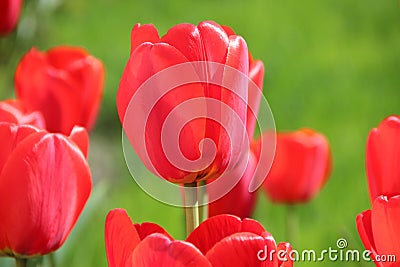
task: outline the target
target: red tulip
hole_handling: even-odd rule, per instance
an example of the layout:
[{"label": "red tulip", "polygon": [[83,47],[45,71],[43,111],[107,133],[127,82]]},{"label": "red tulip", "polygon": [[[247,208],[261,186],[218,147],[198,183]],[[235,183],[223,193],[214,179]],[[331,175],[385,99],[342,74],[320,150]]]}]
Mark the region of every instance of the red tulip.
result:
[{"label": "red tulip", "polygon": [[375,128],[370,132],[367,143],[366,156],[366,165],[371,203],[375,198],[381,195],[391,196],[400,195],[400,116],[393,115],[382,121],[378,128]]},{"label": "red tulip", "polygon": [[22,0],[0,0],[0,36],[5,35],[11,32],[15,27],[17,23],[20,13],[23,2]]},{"label": "red tulip", "polygon": [[[120,119],[133,147],[148,169],[157,175],[171,182],[188,183],[217,177],[228,168],[236,163],[241,156],[245,136],[244,127],[247,115],[247,104],[244,100],[248,98],[248,82],[239,73],[249,76],[249,59],[247,46],[242,37],[235,35],[214,22],[202,22],[197,26],[190,24],[181,24],[173,27],[161,38],[153,25],[134,25],[131,36],[131,54],[120,82],[117,97],[117,106]],[[219,63],[227,69],[236,69],[237,73],[225,71],[221,80],[228,81],[235,88],[234,92],[214,84],[196,81],[177,86],[170,92],[168,86],[191,74],[191,66],[198,66],[192,62],[202,62],[202,68],[194,76],[202,76],[205,71],[205,76],[211,79],[216,66],[208,63]],[[159,80],[150,88],[146,88],[146,80],[161,72],[170,74]],[[170,67],[184,64],[192,63],[187,70],[173,74]],[[166,151],[173,142],[178,144],[170,151],[179,152],[185,157],[181,160],[177,155],[168,155]],[[255,62],[253,77],[258,77],[263,65]],[[227,107],[238,116],[235,117],[227,113],[223,106]],[[173,113],[173,109],[187,107],[186,110]],[[187,161],[196,161],[199,165],[185,165]],[[204,139],[213,141],[214,147],[208,142],[202,143]],[[210,99],[220,103],[216,106],[211,104]],[[168,127],[164,125],[168,118],[171,122]],[[209,113],[215,115],[215,120],[210,119]],[[155,99],[159,94],[163,95],[160,100]],[[204,116],[194,117],[199,112]],[[226,123],[227,128],[223,127],[221,121]],[[191,102],[190,107],[184,106]]]},{"label": "red tulip", "polygon": [[[277,247],[272,236],[256,221],[249,219],[241,220],[237,217],[228,215],[215,216],[205,221],[190,235],[186,241],[173,240],[162,228],[153,224],[148,224],[146,234],[141,233],[143,226],[134,225],[124,210],[117,209],[110,212],[107,217],[105,230],[107,259],[110,267],[151,266],[191,266],[195,267],[212,266],[233,266],[237,267],[246,266],[293,266],[293,262],[289,260],[279,260],[277,256],[279,251],[288,256],[291,249],[290,245],[286,243],[280,243]],[[259,259],[264,252],[268,252],[268,257]]]},{"label": "red tulip", "polygon": [[63,244],[72,228],[76,222],[91,192],[91,174],[86,160],[88,137],[86,130],[80,127],[75,127],[69,137],[59,134],[52,134],[27,125],[20,126],[9,123],[0,123],[0,194],[1,198],[0,205],[0,255],[4,255],[20,257],[27,257],[47,254],[57,249]]},{"label": "red tulip", "polygon": [[331,167],[331,157],[329,144],[325,136],[310,129],[304,129],[290,133],[277,133],[277,139],[275,157],[270,171],[263,185],[267,194],[272,201],[282,203],[296,203],[307,202],[317,194],[326,182],[329,176]]},{"label": "red tulip", "polygon": [[111,210],[106,219],[105,234],[106,250],[109,267],[128,267],[133,266],[138,267],[143,266],[190,266],[194,267],[211,266],[206,258],[192,245],[184,241],[174,241],[164,229],[154,223],[133,224],[125,211],[121,209]]},{"label": "red tulip", "polygon": [[18,124],[28,124],[36,126],[40,128],[45,128],[45,123],[44,119],[42,115],[39,111],[28,112],[21,102],[17,100],[9,100],[5,101],[0,101],[0,122],[8,122]]},{"label": "red tulip", "polygon": [[46,52],[41,52],[33,48],[23,57],[18,66],[15,74],[16,94],[19,99],[31,110],[36,110],[41,111],[45,118],[48,131],[68,134],[76,124],[90,130],[94,125],[97,115],[102,95],[104,78],[104,68],[102,62],[90,55],[83,49],[75,47],[61,46],[51,49]]},{"label": "red tulip", "polygon": [[[398,266],[400,259],[400,195],[392,197],[380,196],[375,199],[372,206],[372,209],[359,214],[356,219],[357,228],[362,241],[366,249],[372,252],[371,257],[375,262],[375,265],[380,267],[391,266]],[[391,255],[395,255],[396,263],[388,260]],[[379,260],[384,258],[386,262]]]},{"label": "red tulip", "polygon": [[[256,192],[249,192],[249,187],[250,183],[253,178],[255,170],[257,166],[257,161],[253,153],[250,151],[249,161],[245,171],[239,181],[234,188],[221,198],[213,202],[208,205],[208,213],[209,217],[221,214],[230,214],[235,215],[241,218],[245,218],[250,217],[254,209],[257,197]],[[210,199],[214,199],[213,195],[213,191],[209,190],[208,192]],[[235,170],[228,176],[235,177],[237,170]],[[239,175],[243,172],[239,169]]]}]

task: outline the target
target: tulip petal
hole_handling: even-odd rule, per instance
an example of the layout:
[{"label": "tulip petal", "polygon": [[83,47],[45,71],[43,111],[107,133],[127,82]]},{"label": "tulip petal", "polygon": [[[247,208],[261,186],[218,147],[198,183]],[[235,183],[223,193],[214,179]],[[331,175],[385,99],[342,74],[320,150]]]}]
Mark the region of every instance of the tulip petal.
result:
[{"label": "tulip petal", "polygon": [[75,124],[83,126],[89,130],[93,128],[100,105],[103,93],[104,78],[105,72],[104,67],[101,61],[92,56],[88,56],[80,61],[76,61],[69,70],[70,79],[74,81],[77,86],[78,92],[75,96],[77,98],[75,104],[79,111],[78,118]]},{"label": "tulip petal", "polygon": [[231,27],[225,25],[221,25],[221,26],[224,30],[228,36],[235,35],[236,35],[234,31]]},{"label": "tulip petal", "polygon": [[217,62],[223,64],[225,63],[228,50],[229,39],[224,30],[221,26],[216,23],[212,21],[205,21],[200,23],[197,27],[200,33],[201,39],[205,52],[204,56],[205,56],[204,60],[211,62]]},{"label": "tulip petal", "polygon": [[161,38],[161,42],[166,43],[174,47],[184,55],[188,61],[204,61],[205,50],[204,52],[203,47],[199,30],[195,25],[187,23],[182,23],[184,24],[179,24],[169,29],[169,31]]},{"label": "tulip petal", "polygon": [[131,32],[131,53],[140,45],[143,43],[147,42],[154,43],[158,42],[160,38],[157,29],[152,24],[148,24],[140,25],[140,23],[137,23],[133,28]]},{"label": "tulip petal", "polygon": [[174,240],[173,239],[166,230],[165,230],[160,226],[154,223],[146,222],[145,222],[141,224],[134,224],[134,226],[140,238],[140,240],[142,240],[148,236],[154,233],[159,233],[164,235],[172,240]]},{"label": "tulip petal", "polygon": [[[249,78],[255,83],[253,84],[249,84],[248,105],[246,123],[246,127],[248,135],[250,139],[253,137],[255,128],[257,121],[257,116],[259,108],[262,95],[263,84],[264,74],[264,66],[261,60],[251,61],[249,68]],[[254,84],[258,87],[254,89]]]},{"label": "tulip petal", "polygon": [[156,233],[146,237],[136,248],[132,258],[132,266],[139,267],[152,267],[156,266],[161,267],[211,267],[210,263],[200,251],[191,244],[183,241],[172,241],[163,234]]},{"label": "tulip petal", "polygon": [[381,195],[393,196],[400,194],[400,116],[390,116],[381,122],[378,128],[373,129],[370,133],[367,141],[366,160],[366,165],[371,202],[375,201],[375,198]]},{"label": "tulip petal", "polygon": [[17,145],[24,139],[31,134],[39,131],[38,129],[32,126],[26,125],[18,127],[17,125],[10,123],[4,122],[0,122],[0,148],[1,146],[0,153],[0,175],[1,175],[3,167],[6,163],[10,156],[10,155]]},{"label": "tulip petal", "polygon": [[84,49],[79,47],[63,46],[62,45],[50,49],[45,53],[46,59],[48,63],[52,66],[57,69],[62,69],[67,70],[74,66],[78,62],[85,59],[90,54]]},{"label": "tulip petal", "polygon": [[45,128],[45,121],[43,115],[38,111],[29,112],[20,100],[8,100],[0,102],[0,122],[9,122],[17,124],[28,124],[36,126],[40,128]]},{"label": "tulip petal", "polygon": [[[163,71],[168,67],[187,62],[184,56],[176,49],[168,44],[160,43],[154,45],[147,43],[140,45],[132,54],[131,60],[128,64],[121,82],[117,98],[121,118],[125,116],[123,127],[133,147],[149,170],[158,175],[172,181],[187,182],[192,182],[195,177],[186,177],[188,172],[176,167],[183,164],[171,164],[166,155],[167,145],[174,145],[173,151],[182,153],[187,159],[194,160],[200,158],[199,143],[204,137],[204,120],[191,117],[189,111],[172,113],[173,109],[191,99],[198,99],[204,96],[202,86],[198,84],[189,84],[178,86],[179,84],[172,84],[182,76],[182,72],[177,72],[171,69],[167,72]],[[136,92],[136,87],[141,85],[140,77],[136,78],[134,73],[130,71],[130,66],[137,67],[137,54],[145,49],[143,57],[149,58],[151,72],[147,75],[157,74],[148,81],[152,83],[152,90],[143,89]],[[124,111],[123,105],[128,102],[126,98],[131,96],[135,93],[129,112]],[[205,105],[194,105],[190,112],[201,111]],[[164,126],[168,116],[173,124]],[[178,159],[182,157],[169,156],[170,159]],[[167,136],[168,144],[164,143]],[[145,137],[145,144],[141,139]],[[138,128],[138,124],[144,126]]]},{"label": "tulip petal", "polygon": [[151,62],[149,57],[151,49],[154,46],[150,43],[144,43],[137,48],[131,55],[125,68],[121,78],[118,90],[116,99],[117,103],[118,112],[121,123],[124,123],[125,114],[132,97],[143,83],[150,77],[153,73]]},{"label": "tulip petal", "polygon": [[[373,235],[373,233],[371,221],[371,210],[367,210],[357,215],[356,220],[356,224],[359,235],[362,242],[366,250],[368,250],[372,252],[371,257],[371,259],[375,260],[375,255],[377,255],[375,243]],[[376,265],[379,266],[383,266],[381,265]]]},{"label": "tulip petal", "polygon": [[256,61],[250,60],[249,69],[249,77],[262,91],[263,86],[264,76],[264,65],[262,61],[260,60],[254,60]]},{"label": "tulip petal", "polygon": [[134,250],[141,240],[137,231],[128,215],[125,210],[121,209],[114,209],[108,213],[106,220],[105,229],[105,235],[106,251],[109,267],[127,267],[132,266],[132,256]]},{"label": "tulip petal", "polygon": [[58,46],[47,51],[46,56],[49,63],[60,72],[61,70],[72,85],[70,94],[75,93],[75,107],[79,112],[78,117],[74,123],[75,124],[86,127],[89,131],[93,127],[99,107],[103,92],[104,74],[104,67],[101,61],[92,56],[89,55],[87,51],[82,48],[66,46]]},{"label": "tulip petal", "polygon": [[400,221],[400,196],[396,196],[389,198],[385,196],[379,196],[374,202],[372,207],[371,218],[371,223],[374,240],[377,253],[381,255],[395,255],[396,259],[400,259],[400,229],[399,225]]},{"label": "tulip petal", "polygon": [[[220,121],[217,123],[212,120],[207,120],[206,137],[212,139],[217,146],[217,154],[214,163],[221,174],[228,166],[235,166],[247,148],[243,148],[244,144],[247,106],[248,82],[247,73],[248,75],[248,57],[247,46],[244,40],[238,36],[230,36],[228,50],[225,64],[226,65],[222,79],[222,87],[230,89],[222,89],[220,99],[221,102],[227,105],[231,109],[211,110],[206,111],[212,114],[220,114]],[[232,119],[232,111],[238,118],[238,120]],[[224,125],[224,128],[219,125],[218,124]]]},{"label": "tulip petal", "polygon": [[[276,258],[270,259],[269,256],[270,249],[266,244],[264,238],[253,233],[236,233],[223,239],[210,249],[206,254],[207,259],[210,261],[213,267],[229,267],[233,266],[238,267],[245,267],[250,266],[254,267],[259,266],[276,266]],[[260,251],[264,253],[265,250],[267,253],[267,257],[264,261],[259,259],[258,256]]]},{"label": "tulip petal", "polygon": [[78,218],[91,192],[91,176],[88,164],[80,150],[62,135],[58,134],[48,134],[44,132],[38,132],[30,135],[18,144],[9,157],[1,172],[0,181],[0,194],[2,198],[0,205],[0,237],[5,239],[5,247],[1,244],[0,250],[7,249],[18,255],[42,255],[52,252],[62,245]]},{"label": "tulip petal", "polygon": [[[227,60],[228,50],[230,44],[230,40],[221,26],[211,21],[200,22],[198,26],[204,50],[203,60],[208,61],[204,65],[204,73],[200,74],[206,76],[209,83],[204,84],[204,94],[207,99],[214,99],[225,104],[230,104],[224,102],[223,96],[226,95],[226,89],[221,87],[224,83],[225,75],[221,71],[220,65],[211,64],[214,62],[225,64]],[[221,105],[212,105],[207,103],[207,117],[212,119],[206,119],[206,125],[205,138],[210,138],[217,147],[218,152],[213,163],[221,174],[226,169],[228,162],[225,161],[230,159],[230,152],[225,146],[223,151],[220,148],[236,141],[232,140],[228,136],[234,131],[230,131],[230,125],[225,129],[221,126],[226,124],[226,118],[231,116],[223,113],[223,109]]]},{"label": "tulip petal", "polygon": [[292,267],[293,265],[293,259],[290,257],[293,255],[290,255],[292,251],[292,247],[291,247],[290,243],[284,242],[282,242],[278,244],[277,248],[277,252],[278,266],[281,267]]},{"label": "tulip petal", "polygon": [[88,157],[89,141],[89,136],[87,131],[86,128],[78,126],[75,126],[72,130],[72,131],[69,137],[71,139],[70,140],[74,141],[81,151],[86,158]]},{"label": "tulip petal", "polygon": [[18,124],[18,118],[15,113],[19,111],[13,107],[12,106],[5,103],[0,103],[0,122],[6,122]]},{"label": "tulip petal", "polygon": [[233,234],[240,232],[248,232],[260,235],[262,233],[265,231],[262,225],[256,221],[251,219],[244,219],[243,221],[238,217],[232,215],[228,215],[224,214],[215,216],[208,219],[202,223],[188,236],[187,241],[193,244],[204,254],[205,254],[217,243],[224,238]]},{"label": "tulip petal", "polygon": [[[78,103],[71,94],[71,90],[77,86],[69,78],[69,76],[60,75],[56,73],[47,73],[45,78],[46,82],[45,88],[38,88],[36,89],[46,91],[42,98],[30,94],[36,93],[34,92],[20,94],[19,97],[26,102],[30,99],[31,103],[29,104],[31,108],[41,110],[45,118],[47,130],[50,132],[57,132],[66,134],[70,133],[73,127],[79,121],[79,108],[70,109]],[[51,105],[48,103],[57,103],[57,105]],[[57,91],[51,89],[57,87]]]}]

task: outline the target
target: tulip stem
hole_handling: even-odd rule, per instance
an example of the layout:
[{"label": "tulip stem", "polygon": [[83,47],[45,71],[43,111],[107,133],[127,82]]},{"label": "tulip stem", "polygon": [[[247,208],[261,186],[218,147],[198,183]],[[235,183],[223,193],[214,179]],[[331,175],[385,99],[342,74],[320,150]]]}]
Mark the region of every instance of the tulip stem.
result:
[{"label": "tulip stem", "polygon": [[203,204],[209,202],[207,201],[208,196],[206,190],[206,186],[205,188],[206,183],[207,182],[203,181],[199,183],[200,185],[199,189],[198,190],[198,199],[200,200],[199,213],[199,217],[200,223],[204,221],[208,218],[208,204]]},{"label": "tulip stem", "polygon": [[15,258],[15,264],[16,262],[15,266],[18,267],[27,267],[28,263],[28,259],[22,258]]},{"label": "tulip stem", "polygon": [[291,243],[291,244],[295,243],[296,235],[297,223],[297,218],[296,209],[295,205],[291,204],[290,204],[286,206],[286,241]]},{"label": "tulip stem", "polygon": [[197,184],[198,183],[195,182],[187,184],[183,185],[189,190],[185,190],[185,194],[184,198],[186,222],[186,229],[187,235],[188,237],[199,224],[199,212],[197,188]]},{"label": "tulip stem", "polygon": [[53,253],[52,253],[48,255],[48,258],[50,267],[55,267],[56,265],[56,263],[55,258]]}]

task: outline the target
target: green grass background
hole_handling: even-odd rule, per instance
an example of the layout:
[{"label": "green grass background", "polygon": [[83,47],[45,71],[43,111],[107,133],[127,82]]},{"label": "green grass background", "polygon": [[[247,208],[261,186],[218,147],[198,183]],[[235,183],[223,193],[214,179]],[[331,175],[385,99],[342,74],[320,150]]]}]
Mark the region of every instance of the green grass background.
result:
[{"label": "green grass background", "polygon": [[[36,27],[36,32],[30,37],[21,33],[12,35],[1,41],[0,76],[0,97],[5,98],[13,96],[13,73],[19,59],[33,44],[43,50],[61,44],[83,46],[104,62],[106,69],[106,83],[103,102],[96,129],[91,134],[90,162],[95,185],[92,196],[78,224],[65,244],[55,255],[58,266],[95,267],[107,266],[104,244],[104,221],[108,210],[118,207],[125,208],[135,222],[151,221],[163,225],[175,238],[184,239],[184,217],[181,209],[165,205],[154,200],[141,191],[130,176],[124,161],[121,144],[121,129],[115,108],[115,97],[121,75],[129,55],[130,30],[135,23],[154,23],[163,35],[171,26],[183,22],[197,23],[203,20],[211,20],[228,25],[245,38],[254,57],[262,59],[266,67],[264,91],[273,112],[278,130],[293,130],[304,127],[311,127],[325,134],[332,145],[334,168],[330,179],[319,195],[311,203],[297,206],[298,220],[297,236],[293,243],[295,249],[314,249],[318,251],[331,247],[336,249],[336,240],[343,237],[347,239],[350,248],[362,250],[362,246],[355,227],[355,216],[370,206],[367,190],[365,171],[365,144],[369,130],[377,125],[387,115],[400,113],[400,19],[399,2],[392,0],[379,1],[373,0],[355,1],[320,0],[244,1],[232,0],[208,1],[163,1],[75,0],[65,1],[52,10],[37,6],[47,1],[26,0],[22,16],[23,26],[28,33]],[[271,204],[260,191],[254,217],[270,231],[278,242],[285,240],[285,206]],[[321,263],[299,262],[295,266],[373,266],[373,263],[325,262]],[[11,260],[1,260],[0,265],[8,266]]]}]

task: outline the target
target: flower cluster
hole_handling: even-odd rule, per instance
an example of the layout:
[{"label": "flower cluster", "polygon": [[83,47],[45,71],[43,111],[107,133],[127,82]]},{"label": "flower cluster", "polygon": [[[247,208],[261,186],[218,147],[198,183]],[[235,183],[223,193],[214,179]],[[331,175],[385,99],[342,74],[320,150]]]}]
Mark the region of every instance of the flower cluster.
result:
[{"label": "flower cluster", "polygon": [[[161,227],[153,223],[133,224],[125,211],[121,209],[116,209],[109,212],[106,220],[105,233],[107,258],[110,267],[131,266],[185,266],[200,267],[223,266],[274,266],[285,267],[292,266],[293,262],[289,259],[281,259],[277,256],[281,254],[288,255],[292,249],[289,243],[276,244],[274,238],[257,221],[250,219],[241,219],[232,215],[219,215],[208,219],[201,224],[189,235],[185,241],[175,240]],[[259,252],[265,250],[266,246],[268,251],[275,251],[272,258],[267,257],[264,261],[258,257]]]},{"label": "flower cluster", "polygon": [[[33,47],[19,62],[15,76],[15,83],[17,99],[0,101],[0,219],[0,255],[16,257],[17,259],[33,257],[50,253],[56,250],[64,243],[82,211],[92,190],[91,172],[87,161],[89,142],[88,130],[92,127],[96,118],[103,89],[103,64],[80,48],[62,46],[53,48],[46,52],[40,52]],[[1,1],[1,3],[16,3],[19,1]]]},{"label": "flower cluster", "polygon": [[[153,225],[155,231],[150,231],[148,225],[144,226],[146,234],[141,234],[143,226],[133,225],[124,211],[116,210],[109,214],[106,224],[106,243],[109,266],[156,266],[162,262],[169,266],[237,266],[266,266],[278,264],[274,258],[268,263],[259,261],[255,256],[260,246],[267,245],[275,251],[276,245],[271,236],[255,221],[249,219],[255,206],[257,193],[250,189],[256,181],[265,181],[263,186],[273,201],[289,204],[306,202],[316,195],[328,179],[331,167],[331,157],[329,144],[325,136],[310,129],[275,134],[268,129],[259,138],[253,138],[258,122],[257,116],[262,96],[264,65],[260,60],[254,60],[243,38],[237,35],[231,28],[208,21],[197,24],[180,24],[173,27],[161,38],[153,25],[135,25],[131,33],[131,54],[122,76],[117,95],[117,104],[120,120],[130,142],[141,160],[152,173],[170,182],[185,184],[207,182],[207,196],[212,200],[208,207],[209,218],[189,235],[186,241],[173,241],[165,231]],[[185,160],[175,161],[177,153],[170,157],[168,149],[175,139],[178,143],[174,148],[192,162],[181,164]],[[213,182],[227,178],[238,182],[230,189],[223,183],[213,187]],[[238,218],[222,214],[233,214],[243,219],[242,224],[250,227],[230,229],[230,224],[240,225]],[[188,163],[204,160],[209,164],[192,166]],[[292,266],[292,262],[280,262],[278,266]],[[279,244],[279,248],[290,248],[289,244]],[[205,141],[211,141],[214,146],[207,146]],[[276,156],[265,157],[274,153],[276,141]],[[180,108],[191,102],[187,109]],[[221,190],[226,193],[221,197]],[[190,77],[185,80],[182,76]]]},{"label": "flower cluster", "polygon": [[[273,202],[292,206],[296,204],[309,202],[320,192],[329,179],[332,168],[332,158],[329,140],[321,133],[308,128],[291,131],[276,131],[272,115],[268,119],[257,114],[264,109],[263,89],[265,68],[263,61],[253,58],[244,39],[230,28],[211,21],[204,21],[196,25],[185,23],[174,26],[162,37],[153,24],[137,24],[132,28],[129,58],[122,75],[116,96],[116,104],[120,121],[130,144],[147,170],[156,179],[179,190],[178,201],[182,200],[186,216],[187,236],[184,240],[176,240],[159,225],[149,222],[138,224],[132,222],[125,210],[116,208],[108,213],[105,223],[105,240],[107,260],[110,267],[191,266],[195,267],[256,266],[292,267],[294,263],[292,259],[279,257],[294,252],[289,242],[276,243],[274,237],[257,221],[251,218],[260,189]],[[92,176],[88,161],[89,133],[95,124],[102,98],[105,72],[103,63],[83,48],[63,45],[44,51],[32,47],[19,61],[15,73],[15,99],[3,99],[0,103],[0,256],[15,257],[18,266],[26,266],[27,259],[52,253],[63,245],[81,214],[92,191]],[[395,263],[378,261],[379,255],[393,255],[400,260],[400,116],[394,115],[386,118],[369,134],[366,152],[366,167],[372,207],[356,216],[356,225],[362,241],[378,267],[399,266]],[[0,0],[0,38],[15,31],[24,0]],[[261,120],[272,121],[273,128],[262,127]],[[260,257],[265,251],[273,251],[268,256]]]}]

